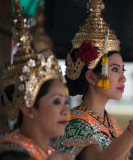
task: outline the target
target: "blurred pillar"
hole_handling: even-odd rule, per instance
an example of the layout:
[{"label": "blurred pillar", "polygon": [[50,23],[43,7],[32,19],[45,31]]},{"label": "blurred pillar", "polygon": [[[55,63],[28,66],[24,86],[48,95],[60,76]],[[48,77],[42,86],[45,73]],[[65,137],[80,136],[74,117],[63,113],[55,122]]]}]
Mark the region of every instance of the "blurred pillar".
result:
[{"label": "blurred pillar", "polygon": [[[2,79],[3,71],[6,63],[10,61],[11,47],[11,0],[0,0],[0,97],[2,93],[2,85],[3,87]],[[8,131],[8,123],[7,119],[3,113],[3,107],[0,100],[0,135],[3,134]]]},{"label": "blurred pillar", "polygon": [[45,22],[46,18],[44,12],[45,2],[40,0],[38,1],[38,5],[36,11],[36,16],[34,17],[36,22],[36,24],[33,35],[34,40],[34,44],[36,48],[37,52],[39,52],[43,50],[48,48],[52,50],[54,50],[54,46],[53,42],[51,38],[47,32],[45,26]]},{"label": "blurred pillar", "polygon": [[131,160],[133,160],[133,148],[132,146],[131,153]]}]

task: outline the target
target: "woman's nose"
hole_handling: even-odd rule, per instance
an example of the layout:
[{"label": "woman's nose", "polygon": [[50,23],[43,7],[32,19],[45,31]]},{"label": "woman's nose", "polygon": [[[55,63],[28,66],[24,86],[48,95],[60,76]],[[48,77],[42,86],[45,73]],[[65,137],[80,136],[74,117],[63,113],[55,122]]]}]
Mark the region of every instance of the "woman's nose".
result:
[{"label": "woman's nose", "polygon": [[64,105],[62,113],[65,115],[71,114],[70,113],[70,112],[69,108],[65,105]]},{"label": "woman's nose", "polygon": [[122,73],[121,77],[121,81],[124,82],[126,82],[126,78],[124,74]]}]

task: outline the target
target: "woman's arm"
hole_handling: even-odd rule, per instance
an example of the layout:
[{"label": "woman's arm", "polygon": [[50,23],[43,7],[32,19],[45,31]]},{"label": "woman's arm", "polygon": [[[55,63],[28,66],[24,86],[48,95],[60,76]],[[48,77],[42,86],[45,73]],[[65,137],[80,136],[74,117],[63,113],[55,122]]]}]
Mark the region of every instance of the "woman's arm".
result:
[{"label": "woman's arm", "polygon": [[79,160],[92,160],[90,159],[95,160],[123,160],[124,158],[129,152],[133,145],[133,134],[127,130],[122,134],[122,135],[110,144],[107,148],[103,150],[97,145],[92,145],[88,147],[84,148],[78,156]]}]

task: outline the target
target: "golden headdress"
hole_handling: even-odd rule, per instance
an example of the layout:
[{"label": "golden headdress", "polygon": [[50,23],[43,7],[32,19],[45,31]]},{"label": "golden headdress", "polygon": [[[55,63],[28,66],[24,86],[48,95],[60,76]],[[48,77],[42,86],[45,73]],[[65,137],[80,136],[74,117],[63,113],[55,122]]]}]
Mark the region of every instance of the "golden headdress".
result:
[{"label": "golden headdress", "polygon": [[[93,60],[86,65],[88,65],[88,69],[93,70],[96,66],[105,53],[106,54],[110,51],[118,51],[119,53],[120,47],[120,42],[117,38],[113,30],[111,30],[109,26],[104,20],[101,14],[101,12],[104,8],[104,4],[103,4],[102,0],[90,0],[90,1],[88,4],[87,8],[89,12],[88,18],[86,20],[79,28],[79,32],[77,33],[72,41],[73,49],[80,48],[81,51],[82,47],[84,51],[84,48],[83,43],[90,43],[89,45],[91,44],[93,48],[98,48],[98,54],[95,59],[91,59]],[[72,51],[68,54],[67,61],[67,66],[66,71],[67,77],[73,80],[79,78],[81,71],[85,64],[85,63],[81,58],[77,58],[77,60],[74,64],[73,62],[70,55],[71,55]],[[106,62],[107,62],[107,60],[103,61]],[[85,44],[84,44],[85,46],[87,45]],[[104,66],[104,68],[103,71],[105,68]]]},{"label": "golden headdress", "polygon": [[[4,84],[4,92],[3,96],[5,107],[5,111],[7,116],[10,120],[14,120],[18,115],[19,107],[20,103],[24,102],[26,106],[27,107],[31,107],[33,106],[36,99],[36,97],[43,83],[51,79],[58,79],[62,81],[62,76],[57,60],[51,50],[47,49],[43,51],[40,53],[36,53],[32,47],[32,39],[29,33],[28,29],[28,25],[26,19],[24,18],[23,9],[24,8],[20,7],[20,3],[16,0],[14,2],[14,7],[15,11],[13,19],[14,29],[14,40],[16,44],[18,47],[17,53],[14,55],[13,64],[9,65],[5,70],[3,78]],[[8,87],[12,86],[13,84],[14,88],[14,89],[12,101],[9,101],[9,99],[5,91]]]}]

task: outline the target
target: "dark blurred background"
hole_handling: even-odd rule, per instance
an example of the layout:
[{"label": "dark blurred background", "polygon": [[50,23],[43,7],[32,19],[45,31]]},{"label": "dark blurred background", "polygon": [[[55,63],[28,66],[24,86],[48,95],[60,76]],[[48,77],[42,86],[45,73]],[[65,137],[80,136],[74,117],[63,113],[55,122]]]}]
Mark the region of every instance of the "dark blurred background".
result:
[{"label": "dark blurred background", "polygon": [[[56,47],[56,53],[58,58],[65,58],[68,51],[70,51],[71,47],[71,41],[73,38],[76,32],[78,32],[79,25],[84,22],[85,18],[87,17],[87,13],[86,4],[88,0],[49,0],[47,1],[46,2],[46,24],[47,30],[52,38]],[[102,13],[102,16],[103,14],[105,20],[116,33],[121,42],[121,49],[120,53],[122,54],[124,61],[133,61],[133,1],[131,0],[103,0],[104,4],[105,4],[105,8]]]}]

